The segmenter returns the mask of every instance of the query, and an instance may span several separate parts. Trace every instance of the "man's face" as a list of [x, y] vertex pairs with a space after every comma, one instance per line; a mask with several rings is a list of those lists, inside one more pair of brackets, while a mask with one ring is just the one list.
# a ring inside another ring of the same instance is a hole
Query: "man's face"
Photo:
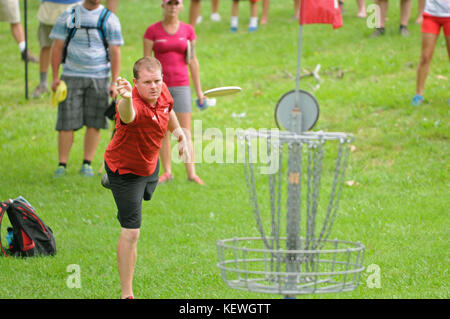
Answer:
[[138, 91], [142, 99], [146, 102], [152, 105], [156, 102], [159, 97], [161, 93], [163, 81], [162, 78], [161, 70], [151, 70], [143, 69], [139, 71], [139, 79], [133, 79], [134, 84]]

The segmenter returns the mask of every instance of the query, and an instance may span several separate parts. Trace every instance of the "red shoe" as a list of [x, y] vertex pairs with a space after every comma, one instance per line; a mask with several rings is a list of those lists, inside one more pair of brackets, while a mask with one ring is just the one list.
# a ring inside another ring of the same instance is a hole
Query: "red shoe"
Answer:
[[188, 178], [188, 181], [194, 182], [200, 185], [204, 185], [204, 181], [197, 175], [196, 176], [192, 178]]
[[169, 173], [168, 174], [167, 172], [163, 174], [159, 177], [158, 184], [160, 184], [168, 182], [174, 179], [173, 175]]

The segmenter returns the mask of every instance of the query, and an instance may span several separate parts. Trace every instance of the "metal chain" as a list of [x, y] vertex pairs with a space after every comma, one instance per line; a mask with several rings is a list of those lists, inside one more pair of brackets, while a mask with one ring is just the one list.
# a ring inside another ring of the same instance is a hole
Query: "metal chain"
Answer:
[[[263, 240], [265, 245], [268, 249], [272, 249], [272, 247], [269, 243], [265, 234], [265, 232], [262, 224], [260, 212], [258, 203], [258, 199], [256, 189], [254, 176], [254, 172], [252, 162], [251, 142], [249, 137], [246, 137], [247, 145], [247, 153], [246, 153], [248, 160], [248, 169], [245, 164], [245, 175], [247, 183], [247, 188], [249, 192], [250, 199], [252, 203], [254, 215], [257, 223], [258, 229], [261, 235], [262, 240]], [[245, 148], [245, 143], [244, 146]]]

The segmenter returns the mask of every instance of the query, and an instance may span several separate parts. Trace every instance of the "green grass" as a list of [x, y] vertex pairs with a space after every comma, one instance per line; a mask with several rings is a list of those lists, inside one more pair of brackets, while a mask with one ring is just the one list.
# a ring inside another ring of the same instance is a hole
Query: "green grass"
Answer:
[[[333, 31], [330, 26], [311, 25], [303, 28], [302, 68], [312, 69], [320, 62], [323, 81], [317, 90], [315, 79], [305, 77], [300, 86], [315, 95], [320, 105], [320, 118], [314, 130], [350, 132], [354, 134], [356, 150], [351, 155], [346, 179], [358, 181], [358, 186], [345, 186], [332, 236], [344, 240], [359, 241], [366, 246], [364, 265], [377, 264], [380, 268], [381, 288], [370, 288], [366, 283], [371, 273], [363, 272], [360, 286], [351, 293], [305, 296], [309, 298], [449, 298], [449, 292], [449, 140], [449, 62], [442, 34], [438, 41], [425, 91], [426, 104], [417, 108], [411, 106], [410, 101], [415, 92], [415, 72], [420, 54], [420, 26], [410, 23], [411, 36], [403, 39], [398, 33], [398, 2], [390, 4], [386, 37], [369, 40], [370, 31], [362, 19], [356, 19], [356, 3], [347, 0], [343, 28]], [[24, 68], [7, 23], [0, 23], [0, 30], [0, 120], [0, 199], [4, 200], [22, 195], [33, 204], [44, 221], [54, 230], [59, 253], [54, 257], [26, 259], [0, 258], [0, 298], [118, 298], [120, 293], [115, 251], [120, 230], [112, 194], [100, 186], [100, 174], [88, 180], [77, 175], [82, 159], [83, 130], [76, 133], [66, 178], [52, 179], [57, 163], [56, 109], [50, 105], [50, 96], [37, 100], [24, 98]], [[134, 291], [138, 298], [280, 298], [276, 296], [234, 290], [224, 285], [217, 267], [216, 241], [224, 238], [254, 236], [258, 234], [247, 192], [243, 168], [241, 164], [199, 163], [196, 169], [207, 185], [203, 188], [187, 182], [183, 164], [174, 164], [175, 182], [158, 187], [153, 200], [143, 205], [143, 223], [138, 248], [138, 260], [135, 273]], [[209, 21], [210, 3], [203, 3], [204, 22], [197, 27], [198, 43], [197, 53], [200, 63], [203, 89], [224, 85], [240, 85], [244, 91], [239, 95], [218, 99], [218, 106], [205, 111], [193, 110], [193, 119], [202, 121], [202, 129], [217, 128], [224, 133], [227, 128], [275, 128], [273, 114], [276, 103], [283, 94], [295, 88], [295, 81], [290, 75], [296, 74], [298, 24], [292, 20], [292, 4], [279, 1], [271, 2], [270, 23], [251, 35], [246, 30], [249, 13], [248, 5], [241, 3], [240, 28], [236, 35], [229, 32], [230, 1], [222, 1], [220, 10], [223, 20], [220, 24]], [[142, 55], [142, 36], [147, 26], [161, 18], [159, 1], [120, 1], [118, 15], [122, 23], [125, 45], [122, 49], [122, 76], [132, 78], [132, 64]], [[34, 53], [38, 52], [36, 12], [38, 1], [29, 2], [29, 46]], [[81, 289], [71, 289], [65, 284], [68, 277], [67, 266], [77, 264], [81, 269]], [[98, 170], [110, 138], [110, 131], [104, 131], [93, 165]], [[38, 83], [38, 65], [30, 65], [30, 93]], [[232, 118], [232, 112], [247, 114], [242, 118]], [[414, 1], [411, 21], [415, 17], [417, 6]], [[344, 78], [336, 77], [338, 69], [344, 71]], [[186, 22], [188, 11], [186, 7], [181, 16]], [[1, 229], [3, 239], [8, 220]]]

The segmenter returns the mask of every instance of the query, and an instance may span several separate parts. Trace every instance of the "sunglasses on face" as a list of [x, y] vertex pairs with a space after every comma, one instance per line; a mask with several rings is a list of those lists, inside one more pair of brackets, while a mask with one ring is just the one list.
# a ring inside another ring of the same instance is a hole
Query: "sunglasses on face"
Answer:
[[174, 2], [167, 2], [168, 5], [173, 5], [177, 6], [181, 3], [177, 1], [172, 1]]

